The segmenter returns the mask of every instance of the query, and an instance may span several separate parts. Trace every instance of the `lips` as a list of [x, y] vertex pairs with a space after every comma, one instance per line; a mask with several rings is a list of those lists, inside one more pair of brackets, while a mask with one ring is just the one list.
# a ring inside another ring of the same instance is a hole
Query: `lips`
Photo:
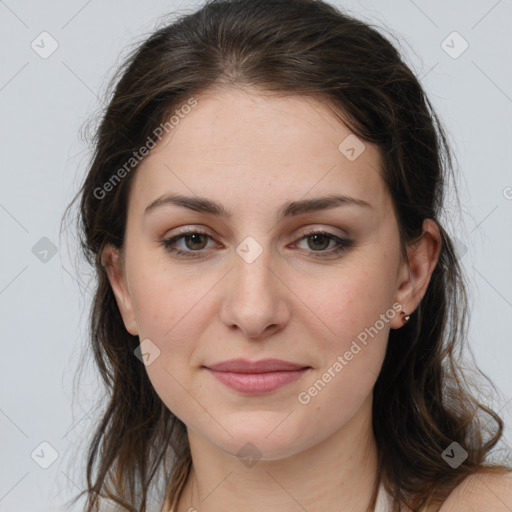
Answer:
[[276, 359], [268, 359], [252, 362], [248, 360], [240, 359], [235, 359], [207, 366], [212, 370], [224, 372], [247, 373], [264, 373], [282, 371], [292, 371], [307, 368], [307, 366]]
[[204, 368], [224, 385], [236, 391], [247, 394], [262, 394], [269, 393], [297, 380], [305, 374], [310, 367], [301, 364], [275, 359], [268, 359], [257, 361], [251, 361], [243, 359], [236, 359], [208, 365]]

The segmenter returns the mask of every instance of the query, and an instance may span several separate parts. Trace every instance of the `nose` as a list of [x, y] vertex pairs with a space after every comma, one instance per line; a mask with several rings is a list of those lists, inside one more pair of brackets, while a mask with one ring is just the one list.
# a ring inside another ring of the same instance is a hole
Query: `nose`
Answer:
[[290, 316], [289, 301], [291, 294], [283, 276], [279, 274], [278, 266], [272, 262], [272, 257], [270, 249], [265, 248], [261, 254], [253, 261], [236, 254], [234, 258], [234, 268], [226, 277], [220, 314], [222, 322], [231, 329], [239, 329], [245, 337], [254, 340], [262, 340], [282, 329], [288, 321]]

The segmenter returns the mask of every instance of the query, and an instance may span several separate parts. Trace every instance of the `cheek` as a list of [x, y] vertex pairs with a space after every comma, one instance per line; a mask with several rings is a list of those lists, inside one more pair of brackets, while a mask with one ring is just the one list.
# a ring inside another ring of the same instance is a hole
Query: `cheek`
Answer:
[[[392, 308], [395, 289], [394, 277], [390, 271], [393, 265], [384, 253], [370, 258], [351, 258], [345, 265], [333, 270], [328, 276], [309, 276], [307, 280], [298, 281], [294, 287], [294, 291], [304, 304], [304, 314], [311, 318], [309, 324], [315, 331], [315, 338], [325, 354], [348, 350], [352, 341], [358, 338], [364, 343], [366, 333], [371, 329], [374, 337], [386, 339], [390, 321], [396, 314], [396, 310]], [[379, 336], [373, 329], [376, 323]]]
[[[169, 367], [170, 359], [163, 353], [151, 365], [146, 367], [148, 377], [157, 395], [169, 410], [182, 421], [186, 424], [190, 423], [191, 418], [199, 418], [199, 424], [209, 421], [205, 415], [207, 411], [195, 397], [197, 393], [196, 389], [192, 390], [190, 384], [189, 376], [187, 375], [186, 370], [180, 369], [180, 365], [173, 367]], [[181, 364], [182, 368], [186, 368], [185, 364]], [[175, 363], [177, 358], [172, 356]]]
[[[195, 406], [188, 391], [191, 385], [190, 364], [207, 321], [201, 299], [205, 293], [206, 282], [192, 278], [185, 272], [177, 272], [176, 269], [163, 268], [163, 264], [146, 260], [144, 265], [137, 266], [135, 257], [132, 261], [132, 271], [130, 275], [130, 290], [141, 342], [149, 339], [153, 345], [148, 345], [157, 355], [145, 369], [156, 392], [169, 409], [181, 419], [183, 414]], [[199, 408], [197, 414], [203, 414], [203, 410]]]
[[134, 258], [132, 262], [132, 271], [130, 275], [130, 290], [137, 323], [142, 337], [158, 340], [162, 343], [167, 343], [167, 339], [172, 336], [175, 331], [194, 324], [190, 322], [190, 317], [194, 316], [195, 310], [207, 286], [205, 282], [193, 278], [188, 269], [180, 269], [176, 267], [170, 267], [163, 258], [156, 259], [151, 253], [144, 257]]
[[303, 414], [307, 416], [309, 425], [313, 432], [317, 430], [321, 432], [336, 430], [348, 422], [357, 412], [370, 395], [380, 372], [386, 352], [389, 329], [389, 324], [380, 320], [377, 328], [373, 325], [362, 330], [353, 329], [351, 333], [345, 334], [321, 349], [324, 354], [324, 364], [315, 370], [309, 379], [305, 380], [297, 397], [298, 407], [305, 409]]
[[[381, 368], [385, 356], [391, 321], [398, 313], [393, 306], [393, 277], [389, 271], [392, 267], [384, 252], [371, 259], [365, 258], [338, 270], [328, 279], [324, 279], [321, 286], [316, 288], [308, 287], [307, 304], [309, 310], [316, 313], [310, 336], [315, 342], [316, 349], [321, 356], [318, 361], [319, 366], [309, 380], [305, 381], [302, 388], [303, 396], [298, 400], [301, 404], [327, 412], [331, 407], [335, 407], [329, 415], [335, 421], [345, 421], [352, 415], [371, 392]], [[306, 294], [306, 288], [297, 292]], [[320, 420], [321, 414], [312, 421]]]

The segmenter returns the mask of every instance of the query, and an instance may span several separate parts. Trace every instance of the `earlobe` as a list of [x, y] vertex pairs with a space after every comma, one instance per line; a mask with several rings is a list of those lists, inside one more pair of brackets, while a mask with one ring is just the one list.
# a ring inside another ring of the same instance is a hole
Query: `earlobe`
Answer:
[[405, 315], [411, 315], [415, 311], [425, 294], [428, 288], [432, 274], [437, 264], [441, 248], [441, 239], [439, 227], [433, 219], [426, 219], [423, 224], [423, 232], [420, 238], [408, 247], [407, 252], [408, 257], [407, 261], [403, 262], [400, 272], [396, 296], [396, 300], [402, 307], [402, 311], [406, 314], [397, 316], [391, 324], [391, 328], [401, 328], [404, 324], [403, 319]]
[[129, 333], [133, 335], [138, 335], [138, 328], [135, 318], [133, 306], [127, 285], [121, 255], [119, 249], [111, 245], [107, 245], [104, 249], [101, 256], [101, 263], [108, 277], [111, 286], [121, 315], [126, 328]]

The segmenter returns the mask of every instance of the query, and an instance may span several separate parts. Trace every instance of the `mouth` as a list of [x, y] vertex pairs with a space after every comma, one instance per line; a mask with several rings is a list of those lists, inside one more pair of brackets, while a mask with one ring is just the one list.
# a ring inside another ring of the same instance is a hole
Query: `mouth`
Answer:
[[241, 359], [235, 359], [205, 366], [203, 367], [214, 377], [220, 382], [229, 388], [244, 394], [257, 395], [269, 393], [274, 391], [301, 378], [312, 367], [290, 362], [274, 359], [267, 359], [259, 361], [252, 361]]

